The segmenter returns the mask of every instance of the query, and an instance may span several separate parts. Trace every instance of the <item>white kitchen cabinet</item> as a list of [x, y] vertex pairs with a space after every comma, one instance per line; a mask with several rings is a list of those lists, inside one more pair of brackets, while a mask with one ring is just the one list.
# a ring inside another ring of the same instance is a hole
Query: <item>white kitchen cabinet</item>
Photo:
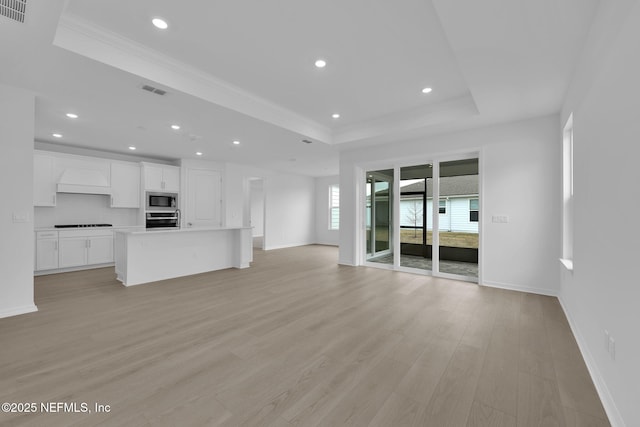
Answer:
[[56, 178], [54, 174], [55, 172], [55, 157], [50, 155], [35, 153], [34, 156], [34, 177], [33, 186], [34, 206], [56, 206]]
[[164, 191], [170, 192], [174, 192], [176, 193], [180, 191], [180, 168], [178, 167], [168, 166], [170, 167], [164, 167], [163, 169]]
[[62, 268], [87, 265], [87, 237], [68, 237], [68, 238], [59, 238], [59, 267]]
[[146, 191], [178, 192], [180, 189], [180, 167], [143, 163], [144, 177], [144, 187]]
[[88, 265], [110, 263], [114, 262], [114, 241], [113, 234], [108, 235], [91, 237], [88, 240], [87, 263]]
[[137, 163], [111, 162], [111, 187], [112, 193], [110, 206], [113, 208], [139, 208], [141, 199], [140, 188], [140, 167]]
[[111, 263], [114, 261], [113, 252], [113, 234], [112, 230], [65, 230], [59, 232], [59, 268], [75, 267], [87, 265]]
[[57, 269], [59, 265], [58, 262], [58, 234], [56, 231], [36, 232], [36, 254], [35, 271]]

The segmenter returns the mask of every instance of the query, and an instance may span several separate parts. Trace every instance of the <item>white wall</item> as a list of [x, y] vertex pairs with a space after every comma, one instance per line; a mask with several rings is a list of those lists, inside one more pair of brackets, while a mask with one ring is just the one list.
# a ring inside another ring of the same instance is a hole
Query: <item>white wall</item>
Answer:
[[316, 202], [315, 211], [316, 225], [315, 229], [316, 237], [316, 243], [326, 245], [338, 245], [340, 232], [339, 230], [329, 230], [329, 186], [339, 184], [340, 179], [339, 176], [326, 177], [316, 178], [315, 183]]
[[[640, 235], [636, 226], [640, 203], [640, 170], [638, 166], [640, 130], [640, 7], [637, 1], [602, 2], [587, 45], [563, 108], [562, 124], [573, 111], [574, 135], [574, 272], [563, 271], [561, 283], [561, 300], [613, 426], [640, 426], [640, 289], [637, 266], [640, 259]], [[605, 329], [614, 337], [617, 346], [614, 361], [603, 345]], [[616, 210], [612, 218], [612, 207], [625, 207]], [[608, 222], [614, 217], [614, 225]]]
[[262, 179], [250, 180], [250, 200], [251, 198], [250, 206], [251, 224], [253, 228], [252, 232], [252, 236], [257, 237], [262, 237], [264, 234], [264, 184]]
[[139, 224], [141, 217], [139, 209], [116, 208], [110, 208], [110, 197], [105, 195], [73, 194], [65, 193], [58, 193], [56, 197], [56, 207], [34, 207], [34, 225], [36, 228], [41, 227], [51, 227], [57, 224], [107, 223], [120, 226], [143, 225]]
[[226, 167], [225, 192], [225, 224], [231, 226], [248, 225], [250, 217], [248, 215], [250, 203], [250, 178], [262, 178], [264, 183], [265, 201], [265, 217], [264, 246], [265, 250], [311, 244], [315, 243], [315, 179], [309, 177], [289, 174], [243, 165], [228, 163]]
[[[341, 203], [340, 264], [358, 265], [361, 241], [356, 238], [356, 217], [361, 214], [358, 194], [364, 190], [356, 184], [362, 183], [363, 177], [359, 175], [357, 167], [380, 167], [389, 162], [421, 164], [453, 152], [468, 153], [479, 151], [483, 186], [481, 201], [482, 282], [487, 285], [555, 295], [559, 289], [559, 270], [558, 259], [560, 251], [561, 207], [559, 198], [561, 181], [561, 146], [559, 117], [555, 115], [518, 122], [463, 132], [428, 137], [422, 140], [366, 148], [341, 153], [340, 169]], [[511, 222], [504, 224], [491, 223], [492, 215], [508, 215]]]
[[[0, 276], [0, 317], [5, 317], [35, 311], [33, 287], [34, 237], [33, 232], [33, 150], [35, 101], [34, 95], [15, 88], [0, 85], [0, 144], [2, 151], [0, 158], [0, 180], [3, 184], [3, 201], [0, 205]], [[26, 216], [26, 222], [14, 222], [13, 215]]]

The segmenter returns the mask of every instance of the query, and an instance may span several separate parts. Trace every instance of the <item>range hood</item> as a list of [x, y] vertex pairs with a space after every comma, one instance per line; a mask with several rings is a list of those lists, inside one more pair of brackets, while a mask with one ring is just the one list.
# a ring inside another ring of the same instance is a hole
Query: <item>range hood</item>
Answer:
[[67, 168], [61, 176], [57, 184], [57, 192], [62, 193], [92, 194], [107, 195], [111, 195], [111, 189], [108, 177], [98, 170], [91, 169], [71, 168]]

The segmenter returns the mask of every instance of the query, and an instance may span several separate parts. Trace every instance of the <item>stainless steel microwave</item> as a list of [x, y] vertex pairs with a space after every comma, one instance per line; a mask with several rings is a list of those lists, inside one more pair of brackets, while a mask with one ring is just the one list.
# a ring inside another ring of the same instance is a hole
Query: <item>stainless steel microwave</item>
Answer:
[[146, 192], [146, 210], [174, 210], [178, 208], [178, 193], [168, 193]]

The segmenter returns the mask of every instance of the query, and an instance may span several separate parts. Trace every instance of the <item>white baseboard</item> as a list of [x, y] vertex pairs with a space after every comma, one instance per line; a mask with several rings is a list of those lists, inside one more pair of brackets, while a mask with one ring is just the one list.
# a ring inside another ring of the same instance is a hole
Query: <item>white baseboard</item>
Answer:
[[265, 251], [272, 250], [283, 249], [297, 247], [312, 245], [315, 243], [308, 242], [306, 243], [290, 244], [273, 246], [269, 246], [264, 248]]
[[0, 318], [10, 317], [29, 313], [38, 311], [36, 304], [30, 304], [30, 305], [1, 310], [0, 311]]
[[111, 267], [115, 266], [115, 263], [106, 263], [104, 264], [96, 264], [73, 267], [62, 268], [50, 270], [46, 270], [34, 271], [34, 276], [38, 276], [54, 274], [79, 271], [85, 270], [102, 268]]
[[627, 427], [600, 372], [590, 351], [580, 331], [567, 308], [561, 296], [558, 299], [568, 321], [569, 325], [576, 340], [579, 348], [597, 392], [599, 396], [612, 427]]
[[484, 280], [480, 285], [485, 286], [497, 288], [517, 291], [530, 293], [557, 297], [559, 292], [545, 288], [538, 288], [519, 285], [498, 282], [488, 281]]

